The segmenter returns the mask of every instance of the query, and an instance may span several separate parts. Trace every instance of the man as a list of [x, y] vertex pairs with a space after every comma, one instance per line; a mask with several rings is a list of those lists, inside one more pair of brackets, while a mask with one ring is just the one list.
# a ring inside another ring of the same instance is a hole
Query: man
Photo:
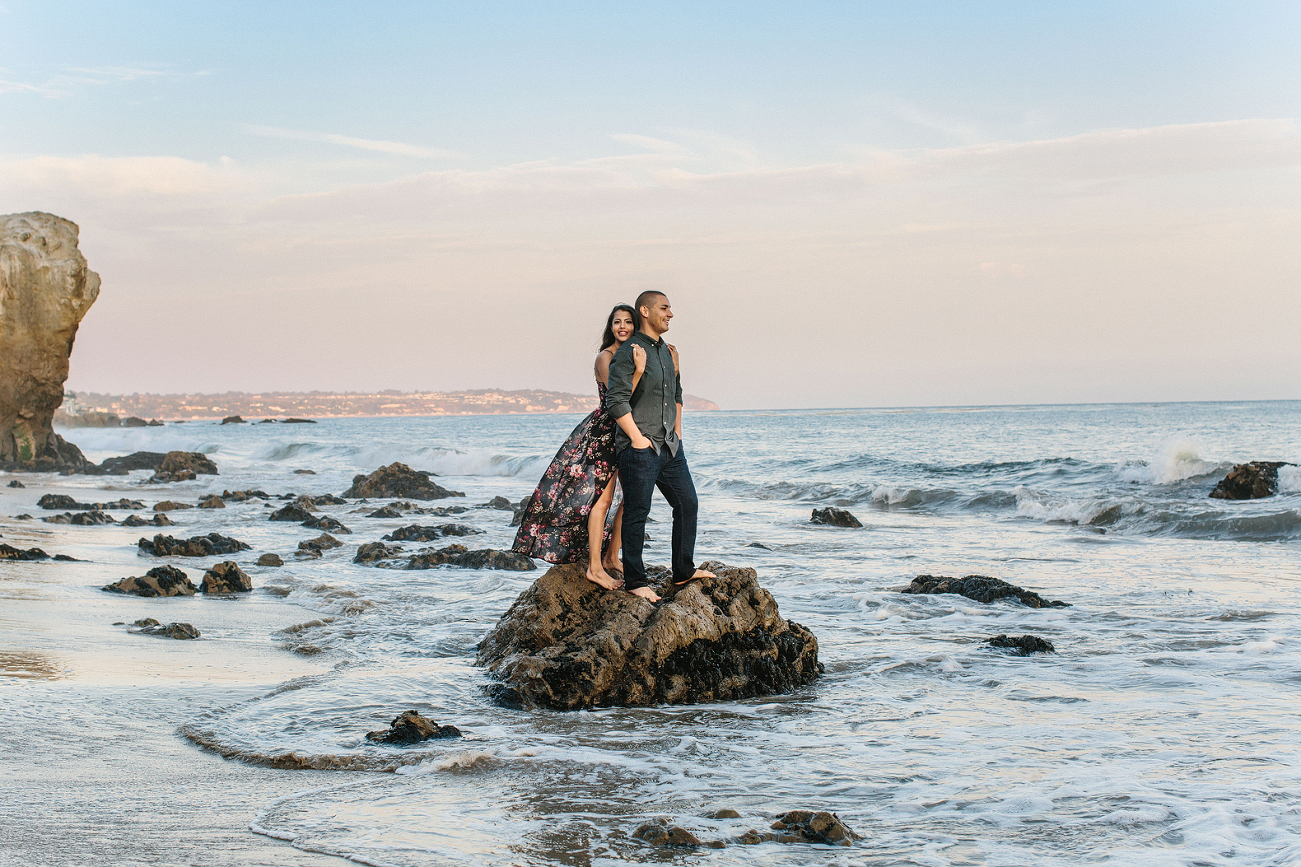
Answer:
[[[672, 549], [672, 586], [679, 587], [713, 574], [695, 568], [694, 557], [698, 501], [681, 441], [682, 391], [672, 351], [662, 338], [673, 316], [667, 296], [658, 291], [641, 292], [635, 304], [641, 316], [640, 330], [632, 335], [619, 350], [611, 363], [605, 404], [618, 426], [615, 445], [624, 500], [622, 532], [625, 589], [654, 603], [661, 598], [649, 587], [643, 557], [645, 527], [654, 490], [657, 486], [673, 510]], [[646, 352], [646, 365], [636, 393], [632, 392], [634, 346], [641, 346]]]

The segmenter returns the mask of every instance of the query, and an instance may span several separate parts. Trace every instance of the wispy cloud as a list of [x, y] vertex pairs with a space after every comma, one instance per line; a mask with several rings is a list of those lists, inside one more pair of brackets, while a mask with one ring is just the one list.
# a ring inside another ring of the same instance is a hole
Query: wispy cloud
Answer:
[[0, 78], [0, 93], [35, 93], [48, 98], [63, 98], [71, 95], [75, 90], [86, 87], [96, 87], [139, 80], [178, 77], [178, 73], [165, 70], [136, 67], [113, 66], [109, 67], [71, 67], [66, 72], [40, 82], [15, 80]]
[[455, 152], [424, 147], [406, 143], [383, 140], [367, 139], [336, 134], [262, 126], [248, 126], [248, 131], [252, 134], [269, 137], [330, 144], [395, 155], [432, 159], [451, 159], [461, 156]]

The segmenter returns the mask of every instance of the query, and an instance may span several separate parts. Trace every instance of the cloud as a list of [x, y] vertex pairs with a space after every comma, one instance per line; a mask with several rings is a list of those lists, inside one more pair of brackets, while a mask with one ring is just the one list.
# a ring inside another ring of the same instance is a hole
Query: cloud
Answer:
[[6, 179], [0, 189], [12, 196], [21, 191], [31, 195], [65, 195], [70, 193], [97, 198], [131, 198], [143, 195], [161, 197], [185, 197], [204, 196], [229, 188], [233, 176], [221, 168], [176, 157], [136, 157], [116, 158], [88, 155], [72, 158], [44, 156], [0, 163], [0, 175]]
[[145, 79], [179, 77], [177, 73], [162, 70], [136, 67], [118, 67], [71, 67], [67, 72], [38, 83], [0, 79], [0, 93], [36, 93], [47, 98], [63, 98], [71, 95], [75, 90], [85, 87], [94, 87]]
[[263, 126], [248, 126], [248, 131], [252, 134], [269, 137], [312, 142], [325, 143], [389, 154], [431, 159], [449, 159], [458, 158], [460, 154], [450, 151], [434, 149], [394, 141], [366, 139], [341, 135]]

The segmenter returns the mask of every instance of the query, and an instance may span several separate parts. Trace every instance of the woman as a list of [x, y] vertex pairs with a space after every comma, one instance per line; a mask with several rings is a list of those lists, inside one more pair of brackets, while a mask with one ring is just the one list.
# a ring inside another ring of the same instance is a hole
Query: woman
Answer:
[[[617, 464], [614, 451], [615, 423], [604, 406], [610, 363], [617, 351], [640, 326], [638, 314], [630, 305], [620, 304], [611, 309], [594, 366], [600, 405], [574, 429], [549, 465], [522, 514], [512, 551], [554, 563], [574, 563], [586, 556], [588, 563], [585, 575], [588, 580], [612, 591], [623, 584], [609, 573], [622, 572], [619, 557], [622, 505], [616, 513], [611, 532], [607, 532], [606, 521], [617, 481]], [[634, 345], [634, 393], [644, 371], [646, 360], [645, 350]], [[603, 542], [610, 542], [602, 555]]]

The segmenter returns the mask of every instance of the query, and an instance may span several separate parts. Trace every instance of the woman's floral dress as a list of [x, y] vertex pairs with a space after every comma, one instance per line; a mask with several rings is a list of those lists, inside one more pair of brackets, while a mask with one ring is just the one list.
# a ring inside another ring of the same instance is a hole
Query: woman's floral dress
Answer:
[[[586, 561], [589, 555], [588, 519], [591, 509], [617, 470], [614, 445], [616, 425], [604, 405], [606, 386], [598, 381], [599, 406], [578, 425], [568, 437], [543, 475], [536, 490], [525, 506], [512, 551], [556, 564]], [[607, 517], [602, 549], [608, 544], [612, 523]]]

